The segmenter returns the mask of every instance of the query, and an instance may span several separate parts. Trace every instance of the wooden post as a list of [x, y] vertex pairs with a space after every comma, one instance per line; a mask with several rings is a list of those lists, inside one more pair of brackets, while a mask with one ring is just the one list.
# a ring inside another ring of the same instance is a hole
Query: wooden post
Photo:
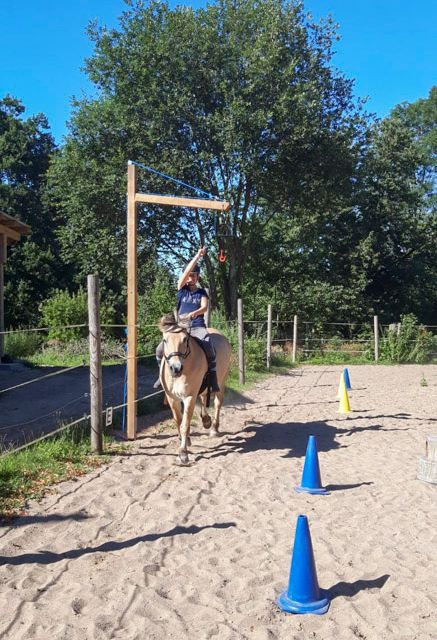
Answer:
[[375, 362], [378, 362], [379, 358], [379, 335], [378, 320], [378, 316], [374, 314], [374, 344]]
[[243, 306], [242, 299], [238, 299], [237, 302], [238, 329], [238, 343], [239, 347], [238, 349], [239, 371], [239, 382], [242, 386], [245, 381], [245, 374], [244, 351], [244, 336], [243, 313]]
[[4, 265], [6, 264], [7, 250], [7, 236], [4, 234], [0, 234], [0, 364], [4, 353], [4, 349], [5, 337], [3, 332], [5, 331], [4, 310]]
[[207, 329], [210, 325], [210, 293], [209, 288], [205, 288], [206, 291], [208, 295], [208, 309], [205, 315], [205, 318], [204, 318]]
[[137, 171], [137, 166], [129, 162], [128, 167], [127, 223], [127, 305], [128, 309], [127, 320], [128, 329], [127, 342], [127, 423], [126, 435], [129, 440], [135, 439], [137, 428], [137, 408], [136, 404], [137, 394], [137, 303], [138, 299], [137, 288], [137, 207], [136, 203]]
[[89, 335], [90, 371], [90, 403], [91, 425], [91, 448], [93, 453], [102, 454], [102, 436], [103, 430], [102, 425], [103, 421], [102, 406], [102, 373], [101, 350], [100, 311], [99, 279], [97, 275], [88, 275], [88, 301]]
[[268, 306], [267, 329], [267, 369], [269, 370], [271, 366], [271, 357], [272, 335], [272, 306], [270, 303]]
[[298, 332], [298, 316], [294, 314], [293, 329], [293, 343], [292, 358], [292, 362], [295, 363], [296, 361], [297, 346]]

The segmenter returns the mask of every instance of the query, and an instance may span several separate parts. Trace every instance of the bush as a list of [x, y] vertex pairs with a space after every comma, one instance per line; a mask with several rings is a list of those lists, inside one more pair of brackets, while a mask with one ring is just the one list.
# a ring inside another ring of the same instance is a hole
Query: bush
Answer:
[[161, 334], [157, 326], [158, 322], [162, 315], [169, 313], [176, 305], [176, 294], [172, 283], [167, 275], [163, 273], [161, 277], [157, 278], [155, 282], [147, 294], [139, 296], [138, 305], [138, 322], [139, 326], [138, 335], [138, 351], [140, 355], [147, 355], [154, 354], [155, 350], [161, 339]]
[[36, 332], [26, 331], [21, 332], [16, 332], [5, 335], [5, 352], [13, 358], [25, 358], [32, 355], [40, 349], [43, 340], [41, 334]]
[[[66, 290], [63, 291], [59, 290], [50, 298], [45, 301], [41, 306], [42, 321], [44, 325], [49, 328], [48, 337], [49, 340], [56, 340], [64, 343], [82, 338], [87, 336], [88, 330], [87, 326], [70, 328], [65, 328], [66, 326], [83, 324], [87, 325], [88, 321], [88, 309], [87, 294], [82, 287], [75, 293], [70, 293]], [[112, 307], [101, 303], [100, 308], [100, 316], [102, 324], [108, 324], [113, 321], [114, 311]]]
[[[245, 366], [248, 371], [258, 371], [265, 370], [266, 366], [266, 338], [262, 336], [261, 331], [255, 330], [251, 336], [246, 333], [244, 341], [245, 357]], [[217, 328], [226, 336], [230, 343], [234, 354], [238, 354], [238, 330], [237, 323], [226, 321], [225, 316], [215, 309], [211, 315], [211, 326]]]
[[412, 314], [401, 316], [400, 328], [396, 327], [394, 331], [391, 327], [385, 331], [384, 335], [380, 341], [380, 359], [391, 362], [402, 363], [423, 363], [431, 361], [433, 356], [433, 352], [436, 348], [435, 339], [423, 326], [419, 325], [417, 318]]

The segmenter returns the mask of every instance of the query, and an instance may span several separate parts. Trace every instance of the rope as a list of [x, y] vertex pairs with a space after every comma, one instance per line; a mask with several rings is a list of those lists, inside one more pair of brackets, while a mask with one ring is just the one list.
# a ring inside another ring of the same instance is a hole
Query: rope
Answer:
[[42, 380], [70, 371], [86, 366], [83, 363], [82, 364], [74, 366], [52, 373], [39, 377], [5, 389], [0, 389], [0, 393], [4, 393], [27, 385]]
[[[85, 327], [88, 325], [84, 323], [81, 324], [51, 327], [33, 328], [12, 330], [4, 331], [0, 332], [0, 335], [4, 335], [16, 333], [30, 332], [47, 331], [60, 329], [79, 328]], [[104, 326], [106, 325], [101, 325]]]
[[168, 175], [154, 169], [138, 162], [129, 160], [129, 163], [137, 166], [143, 169], [160, 176], [165, 178], [179, 185], [184, 186], [192, 190], [200, 195], [203, 195], [210, 199], [218, 200], [218, 197], [206, 192], [201, 189], [188, 184], [182, 181], [176, 179]]
[[88, 415], [84, 415], [84, 416], [66, 425], [64, 425], [55, 430], [48, 433], [19, 447], [11, 449], [5, 452], [0, 453], [0, 458], [5, 457], [11, 453], [15, 453], [26, 448], [58, 433], [85, 420], [87, 420], [92, 416]]

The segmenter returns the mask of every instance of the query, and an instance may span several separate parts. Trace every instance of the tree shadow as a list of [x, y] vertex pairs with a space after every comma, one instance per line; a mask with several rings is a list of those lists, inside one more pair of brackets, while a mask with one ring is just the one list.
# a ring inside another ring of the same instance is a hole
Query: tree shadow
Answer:
[[317, 436], [317, 446], [319, 453], [348, 446], [337, 441], [338, 436], [346, 436], [363, 431], [396, 430], [387, 428], [380, 424], [361, 427], [344, 428], [331, 425], [324, 421], [316, 421], [314, 422], [299, 422], [282, 423], [274, 422], [262, 425], [251, 423], [233, 437], [221, 443], [214, 449], [195, 456], [196, 461], [203, 458], [208, 459], [227, 455], [231, 453], [247, 454], [262, 450], [268, 451], [274, 450], [283, 452], [281, 457], [288, 458], [305, 456], [309, 435]]
[[334, 585], [328, 590], [331, 601], [332, 600], [340, 596], [349, 597], [349, 598], [354, 596], [363, 590], [380, 589], [385, 585], [390, 576], [389, 574], [385, 574], [377, 578], [366, 580], [363, 579], [350, 583], [342, 581]]
[[70, 514], [67, 514], [27, 515], [18, 517], [13, 520], [11, 524], [12, 527], [16, 527], [39, 523], [42, 524], [50, 522], [56, 522], [68, 520], [81, 521], [95, 517], [79, 512], [74, 512]]
[[207, 529], [225, 529], [237, 526], [235, 522], [225, 522], [202, 526], [192, 525], [187, 527], [181, 526], [177, 526], [172, 529], [165, 532], [153, 534], [148, 534], [122, 541], [109, 541], [95, 547], [88, 547], [77, 549], [72, 549], [61, 553], [57, 553], [46, 550], [9, 557], [4, 556], [0, 556], [0, 566], [5, 565], [40, 564], [47, 565], [66, 560], [76, 559], [86, 555], [99, 552], [101, 553], [114, 552], [129, 548], [143, 542], [153, 542], [160, 539], [184, 534], [193, 535]]

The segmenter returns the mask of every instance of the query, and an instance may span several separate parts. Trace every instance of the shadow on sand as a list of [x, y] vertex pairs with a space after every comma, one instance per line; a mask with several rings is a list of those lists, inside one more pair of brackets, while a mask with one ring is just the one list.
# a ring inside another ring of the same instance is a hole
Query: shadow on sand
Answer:
[[9, 557], [4, 556], [0, 556], [0, 566], [5, 565], [40, 564], [46, 565], [51, 564], [65, 560], [70, 560], [94, 553], [99, 553], [114, 552], [129, 548], [144, 542], [152, 542], [164, 538], [187, 534], [192, 535], [197, 534], [206, 529], [225, 529], [238, 526], [233, 522], [225, 522], [201, 526], [193, 525], [187, 527], [181, 526], [177, 526], [172, 529], [162, 533], [148, 534], [122, 541], [109, 541], [95, 547], [88, 547], [77, 549], [73, 549], [60, 553], [56, 553], [46, 550]]

